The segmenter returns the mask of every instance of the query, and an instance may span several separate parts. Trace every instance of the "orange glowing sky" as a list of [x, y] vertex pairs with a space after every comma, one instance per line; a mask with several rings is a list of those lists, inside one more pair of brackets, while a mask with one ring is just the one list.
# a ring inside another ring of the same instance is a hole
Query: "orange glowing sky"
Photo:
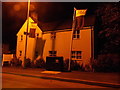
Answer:
[[[54, 23], [58, 22], [57, 25], [60, 24], [59, 21], [61, 22], [61, 19], [63, 23], [66, 19], [72, 18], [73, 12], [73, 10], [74, 6], [79, 9], [80, 8], [88, 8], [87, 14], [91, 14], [91, 12], [94, 13], [91, 11], [95, 11], [93, 10], [96, 5], [95, 3], [67, 3], [69, 2], [64, 3], [60, 2], [62, 3], [55, 2], [57, 3], [53, 2], [32, 2], [30, 8], [30, 16], [31, 16], [38, 22], [48, 23], [49, 26], [51, 22], [52, 24], [54, 20]], [[9, 43], [13, 44], [12, 47], [15, 48], [16, 40], [16, 34], [19, 30], [25, 21], [27, 16], [27, 3], [25, 2], [2, 2], [2, 17], [3, 15], [2, 20], [3, 18], [2, 22], [3, 28], [2, 33], [4, 40], [3, 38], [3, 43]], [[57, 24], [53, 24], [54, 26]], [[12, 34], [9, 34], [10, 33]]]

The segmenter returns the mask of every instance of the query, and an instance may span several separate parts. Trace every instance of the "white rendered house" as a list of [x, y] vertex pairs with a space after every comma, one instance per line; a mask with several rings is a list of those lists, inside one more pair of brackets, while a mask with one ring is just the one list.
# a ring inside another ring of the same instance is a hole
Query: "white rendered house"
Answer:
[[[30, 22], [29, 26], [29, 32], [28, 30], [29, 34], [31, 31], [30, 31], [31, 29], [35, 29], [34, 36], [33, 38], [28, 35], [27, 46], [27, 58], [31, 59], [31, 61], [34, 61], [37, 57], [38, 56], [42, 57], [46, 62], [46, 56], [54, 56], [63, 57], [63, 60], [69, 59], [71, 50], [70, 48], [71, 43], [72, 29], [58, 29], [53, 31], [51, 30], [41, 30], [35, 22], [30, 18], [29, 19]], [[72, 51], [72, 55], [71, 53], [72, 60], [76, 60], [79, 64], [83, 64], [84, 65], [89, 64], [91, 58], [94, 58], [94, 26], [90, 25], [87, 25], [82, 28], [82, 29], [77, 31], [73, 33], [73, 38]], [[27, 19], [26, 21], [17, 34], [17, 43], [16, 54], [17, 58], [18, 58], [23, 61], [24, 60], [25, 44], [25, 36], [27, 36], [23, 33], [26, 32], [27, 23]], [[55, 54], [53, 55], [50, 53], [53, 51], [55, 51]]]
[[[70, 52], [71, 40], [72, 31], [71, 29], [67, 29], [65, 30], [49, 31], [47, 31], [43, 33], [43, 37], [42, 37], [45, 42], [44, 48], [43, 55], [44, 60], [46, 60], [46, 57], [51, 55], [50, 51], [52, 51], [52, 50], [56, 52], [56, 55], [54, 56], [63, 57], [63, 60], [69, 59], [71, 50]], [[91, 27], [85, 27], [81, 30], [80, 31], [75, 33], [76, 34], [72, 34], [74, 35], [72, 47], [72, 60], [76, 60], [79, 64], [84, 64], [82, 65], [89, 64], [90, 60], [90, 59], [94, 57], [94, 34], [93, 27], [89, 26]], [[54, 34], [55, 32], [54, 36], [52, 35], [54, 31]]]
[[[32, 60], [34, 60], [37, 56], [37, 55], [41, 53], [40, 41], [42, 36], [42, 32], [41, 29], [37, 26], [37, 22], [36, 24], [32, 19], [32, 18], [29, 17], [29, 24], [28, 28], [29, 26], [28, 31], [29, 34], [27, 36], [27, 47], [26, 54], [26, 58], [28, 58]], [[25, 56], [25, 49], [26, 37], [27, 23], [27, 19], [17, 34], [17, 41], [16, 54], [17, 58], [18, 58], [23, 61]]]

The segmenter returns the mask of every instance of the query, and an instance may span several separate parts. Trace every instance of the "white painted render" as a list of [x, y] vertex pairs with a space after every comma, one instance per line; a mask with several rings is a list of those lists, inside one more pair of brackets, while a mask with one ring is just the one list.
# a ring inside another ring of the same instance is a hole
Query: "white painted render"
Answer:
[[[42, 31], [36, 24], [36, 27], [35, 38], [30, 38], [28, 35], [27, 46], [27, 57], [25, 58], [31, 58], [29, 59], [34, 60], [36, 59], [35, 54], [36, 50], [37, 51], [40, 57], [41, 57], [41, 55], [46, 62], [46, 57], [49, 56], [49, 51], [53, 50], [52, 49], [52, 44], [51, 33], [52, 31], [48, 31], [42, 32]], [[73, 39], [73, 45], [72, 50], [75, 51], [82, 51], [82, 58], [79, 60], [76, 61], [79, 63], [83, 63], [83, 65], [88, 64], [89, 64], [90, 59], [93, 58], [94, 41], [93, 39], [94, 33], [93, 28], [89, 27], [85, 27], [81, 30], [80, 31], [80, 38], [76, 39]], [[56, 36], [54, 46], [55, 51], [57, 51], [57, 56], [62, 56], [64, 59], [65, 60], [70, 58], [70, 50], [71, 40], [72, 30], [70, 29], [66, 29], [64, 30], [60, 30], [54, 31], [55, 33], [56, 31]], [[18, 58], [23, 61], [24, 59], [25, 49], [25, 45], [26, 35], [24, 35], [24, 32], [26, 32], [27, 26], [27, 19], [26, 21], [21, 28], [17, 34], [17, 43], [16, 54], [17, 58]], [[30, 18], [29, 19], [29, 28], [32, 27], [31, 22], [35, 22]], [[23, 35], [23, 40], [21, 40], [21, 35]], [[22, 55], [20, 57], [20, 51], [22, 51]], [[38, 39], [37, 37], [37, 33], [39, 34]], [[28, 31], [29, 33], [29, 30]]]
[[[92, 52], [93, 46], [91, 46], [93, 42], [90, 40], [94, 39], [92, 37], [93, 33], [93, 29], [90, 28], [92, 27], [85, 27], [81, 30], [80, 31], [80, 38], [76, 39], [73, 39], [73, 43], [72, 50], [75, 51], [82, 51], [82, 59], [78, 60], [77, 61], [77, 62], [85, 64], [89, 64], [90, 58], [92, 58], [92, 54], [90, 54], [94, 52]], [[70, 52], [71, 36], [72, 32], [71, 30], [67, 31], [68, 30], [62, 30], [60, 33], [59, 29], [58, 31], [56, 31], [55, 45], [54, 46], [56, 52], [57, 50], [57, 56], [63, 56], [64, 60], [69, 59], [70, 57]], [[46, 61], [46, 56], [49, 56], [49, 51], [51, 51], [52, 44], [51, 33], [49, 32], [44, 34], [43, 33], [43, 38], [46, 42], [45, 43], [43, 55], [44, 60]]]
[[[29, 27], [28, 32], [29, 34], [30, 28], [36, 28], [35, 37], [36, 38], [30, 38], [28, 34], [27, 36], [27, 47], [26, 58], [28, 58], [32, 60], [34, 60], [35, 56], [34, 58], [35, 54], [35, 52], [37, 49], [38, 48], [40, 47], [38, 47], [36, 48], [37, 38], [37, 34], [39, 34], [38, 38], [41, 38], [42, 37], [42, 33], [41, 29], [37, 26], [37, 24], [33, 26], [32, 26], [31, 22], [35, 22], [32, 20], [33, 19], [29, 17]], [[23, 33], [26, 32], [27, 26], [27, 19], [17, 34], [17, 43], [16, 54], [17, 58], [18, 58], [23, 61], [24, 60], [25, 50], [26, 35]], [[23, 35], [23, 40], [21, 40], [21, 35]], [[20, 55], [20, 51], [22, 51], [21, 57]]]

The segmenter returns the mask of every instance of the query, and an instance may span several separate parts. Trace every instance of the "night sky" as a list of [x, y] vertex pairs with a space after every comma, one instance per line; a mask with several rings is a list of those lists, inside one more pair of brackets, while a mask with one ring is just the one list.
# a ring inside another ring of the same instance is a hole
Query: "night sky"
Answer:
[[[64, 19], [72, 18], [73, 12], [73, 8], [76, 7], [78, 9], [87, 8], [87, 15], [92, 15], [97, 7], [98, 3], [93, 3], [85, 2], [87, 3], [77, 2], [72, 3], [66, 2], [67, 3], [57, 2], [33, 2], [31, 3], [30, 12], [30, 16], [34, 18], [36, 21], [37, 22], [50, 23]], [[19, 30], [25, 21], [27, 17], [27, 3], [25, 2], [2, 2], [2, 40], [3, 42], [1, 43], [6, 43], [10, 45], [10, 50], [14, 49], [15, 51], [16, 47], [16, 35]]]

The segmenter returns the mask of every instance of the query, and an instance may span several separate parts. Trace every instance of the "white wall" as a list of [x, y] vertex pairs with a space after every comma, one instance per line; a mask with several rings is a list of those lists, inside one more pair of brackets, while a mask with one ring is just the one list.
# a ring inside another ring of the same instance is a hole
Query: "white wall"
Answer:
[[43, 51], [43, 57], [46, 62], [46, 56], [49, 56], [49, 51], [53, 50], [52, 49], [52, 45], [51, 34], [49, 33], [45, 34], [43, 34], [43, 40], [45, 40], [45, 43]]
[[[24, 61], [25, 51], [25, 49], [26, 35], [23, 33], [26, 32], [27, 26], [27, 19], [26, 21], [21, 28], [17, 34], [17, 41], [16, 54], [17, 58], [18, 58], [23, 61]], [[36, 59], [35, 58], [35, 52], [37, 48], [39, 48], [38, 46], [36, 49], [36, 45], [38, 41], [37, 40], [37, 34], [39, 34], [38, 38], [41, 38], [42, 36], [42, 32], [40, 28], [36, 25], [37, 26], [33, 26], [36, 28], [35, 34], [35, 38], [28, 37], [30, 36], [28, 34], [27, 38], [27, 47], [26, 58], [30, 58], [32, 60]], [[31, 24], [31, 22], [35, 22], [30, 18], [29, 19], [29, 26], [28, 33], [29, 33], [31, 27], [33, 27]], [[23, 35], [23, 40], [21, 40], [21, 35]], [[22, 55], [20, 57], [20, 51], [22, 51]]]
[[[51, 33], [50, 31], [43, 34], [42, 33], [41, 29], [37, 26], [36, 28], [36, 32], [35, 32], [36, 34], [39, 33], [38, 40], [36, 35], [35, 38], [30, 38], [28, 35], [27, 46], [27, 58], [31, 58], [29, 59], [34, 60], [35, 58], [35, 51], [39, 51], [38, 52], [41, 57], [43, 55], [44, 60], [46, 61], [46, 57], [49, 56], [49, 51], [53, 50], [52, 49], [52, 44]], [[92, 49], [91, 42], [92, 44], [91, 38], [92, 36], [91, 29], [92, 31], [91, 27], [85, 27], [81, 30], [80, 31], [80, 38], [78, 39], [73, 39], [73, 46], [72, 50], [78, 51], [82, 51], [82, 58], [80, 62], [81, 62], [85, 64], [89, 63], [89, 61], [92, 56]], [[70, 55], [70, 47], [72, 31], [70, 30], [59, 30], [54, 32], [56, 32], [55, 46], [54, 44], [55, 48], [54, 46], [55, 51], [57, 51], [57, 56], [63, 56], [64, 60], [67, 59], [69, 59]], [[17, 58], [19, 58], [19, 56], [22, 61], [24, 60], [25, 44], [26, 36], [24, 34], [25, 30], [26, 32], [27, 20], [21, 28], [17, 35], [17, 45], [16, 52]], [[23, 39], [21, 42], [20, 38], [21, 40], [21, 35], [23, 35]], [[34, 22], [30, 17], [30, 22]], [[20, 56], [20, 51], [22, 51], [22, 56]], [[29, 27], [32, 25], [30, 24], [29, 24], [30, 26]]]
[[[91, 27], [86, 27], [88, 28], [84, 28], [83, 30], [80, 30], [80, 38], [78, 39], [73, 39], [73, 45], [72, 49], [74, 52], [74, 50], [78, 51], [82, 51], [82, 58], [80, 62], [80, 63], [82, 62], [84, 64], [88, 64], [91, 57], [92, 57], [91, 54], [91, 48], [92, 50], [91, 45], [91, 33], [92, 35], [91, 31]], [[72, 31], [64, 31], [60, 32], [56, 32], [55, 47], [56, 52], [57, 50], [57, 56], [63, 56], [64, 58], [64, 60], [69, 58], [70, 56], [70, 51], [71, 35]], [[49, 56], [49, 51], [51, 50], [52, 46], [52, 41], [50, 37], [51, 35], [51, 33], [45, 33], [47, 34], [43, 34], [43, 38], [46, 40], [44, 48], [43, 57], [46, 61], [46, 56]]]

